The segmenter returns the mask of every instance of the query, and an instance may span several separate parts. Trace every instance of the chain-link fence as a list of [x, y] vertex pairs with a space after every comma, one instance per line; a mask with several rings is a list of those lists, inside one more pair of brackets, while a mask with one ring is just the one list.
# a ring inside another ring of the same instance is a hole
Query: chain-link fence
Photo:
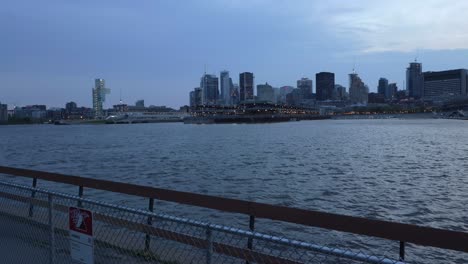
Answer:
[[94, 263], [300, 263], [383, 263], [394, 264], [403, 262], [383, 257], [372, 256], [359, 251], [353, 251], [314, 244], [247, 230], [145, 211], [92, 200], [11, 183], [1, 182], [0, 187], [0, 227], [2, 238], [0, 249], [4, 263], [72, 263], [73, 250], [71, 244], [69, 209], [75, 207], [83, 208], [92, 212], [93, 223], [92, 256]]

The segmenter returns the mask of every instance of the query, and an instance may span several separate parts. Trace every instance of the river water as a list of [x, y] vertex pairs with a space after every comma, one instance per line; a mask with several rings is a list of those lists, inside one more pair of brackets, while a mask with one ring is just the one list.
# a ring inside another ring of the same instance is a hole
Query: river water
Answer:
[[[383, 120], [336, 120], [308, 121], [268, 124], [185, 125], [180, 123], [124, 125], [84, 125], [68, 126], [34, 125], [0, 127], [0, 164], [4, 166], [20, 167], [138, 184], [309, 209], [463, 231], [468, 231], [468, 143], [468, 122], [456, 120], [426, 119], [387, 119]], [[181, 210], [163, 203], [166, 212], [227, 224], [237, 225], [240, 220], [229, 217], [215, 218], [216, 212]], [[91, 191], [93, 197], [144, 208], [147, 204], [140, 200]]]

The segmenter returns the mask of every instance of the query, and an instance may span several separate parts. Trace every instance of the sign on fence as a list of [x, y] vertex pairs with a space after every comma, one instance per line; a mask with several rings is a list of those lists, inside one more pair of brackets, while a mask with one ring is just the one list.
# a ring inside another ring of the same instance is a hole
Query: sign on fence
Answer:
[[90, 264], [94, 263], [93, 248], [93, 217], [91, 211], [79, 208], [71, 207], [69, 209], [69, 224], [70, 246], [71, 257], [73, 261], [82, 264]]

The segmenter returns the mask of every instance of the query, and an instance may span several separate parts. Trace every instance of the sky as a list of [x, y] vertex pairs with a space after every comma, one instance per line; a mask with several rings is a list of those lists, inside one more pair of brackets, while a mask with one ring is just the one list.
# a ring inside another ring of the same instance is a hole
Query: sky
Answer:
[[376, 91], [379, 77], [384, 77], [404, 88], [405, 70], [409, 63], [416, 59], [423, 64], [423, 71], [434, 71], [447, 69], [468, 68], [468, 1], [436, 0], [394, 0], [390, 1], [370, 0], [329, 0], [325, 1], [303, 0], [148, 0], [130, 1], [118, 0], [82, 1], [44, 0], [5, 0], [0, 10], [0, 102], [9, 104], [9, 109], [16, 105], [45, 104], [49, 107], [64, 107], [66, 102], [74, 101], [80, 106], [92, 107], [92, 89], [95, 78], [104, 78], [111, 92], [104, 104], [108, 107], [117, 104], [121, 98], [125, 104], [134, 104], [137, 99], [144, 99], [146, 105], [164, 105], [177, 108], [188, 103], [189, 92], [199, 85], [203, 72], [219, 75], [221, 70], [229, 70], [234, 83], [238, 83], [239, 73], [246, 71], [254, 72], [256, 84], [268, 83], [275, 87], [295, 86], [298, 79], [305, 77], [313, 79], [315, 93], [315, 73], [323, 71], [335, 72], [336, 83], [348, 86], [348, 75], [354, 68], [371, 90]]

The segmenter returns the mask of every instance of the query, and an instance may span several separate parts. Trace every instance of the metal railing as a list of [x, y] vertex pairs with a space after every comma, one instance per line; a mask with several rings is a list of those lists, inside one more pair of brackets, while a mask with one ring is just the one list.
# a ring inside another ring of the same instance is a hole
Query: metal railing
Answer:
[[[405, 260], [405, 248], [408, 243], [468, 253], [468, 233], [376, 220], [266, 204], [252, 202], [149, 187], [38, 171], [4, 167], [0, 167], [0, 173], [33, 178], [33, 188], [6, 183], [0, 185], [28, 191], [27, 196], [15, 195], [10, 192], [0, 192], [0, 197], [28, 204], [27, 215], [31, 218], [36, 206], [48, 207], [45, 201], [38, 198], [38, 193], [51, 195], [72, 201], [72, 204], [84, 207], [92, 205], [137, 215], [142, 221], [129, 221], [116, 217], [98, 213], [98, 217], [105, 222], [119, 223], [120, 227], [141, 233], [144, 252], [155, 250], [153, 241], [156, 237], [206, 250], [206, 254], [198, 253], [205, 257], [207, 263], [219, 263], [208, 261], [214, 253], [239, 260], [263, 263], [305, 263], [312, 261], [319, 263], [329, 262], [318, 262], [319, 256], [331, 256], [369, 263], [397, 263]], [[362, 253], [287, 239], [255, 232], [255, 221], [258, 217], [315, 227], [392, 240], [399, 242], [398, 261], [383, 257], [378, 257]], [[155, 199], [249, 215], [249, 231], [154, 213], [154, 203]], [[145, 197], [149, 198], [148, 212], [104, 203], [82, 198], [85, 187]], [[78, 196], [71, 196], [52, 192], [36, 188], [37, 179], [70, 184], [78, 186]], [[182, 225], [200, 229], [195, 235], [169, 229], [154, 227], [161, 221], [170, 222], [173, 226]], [[302, 253], [286, 254], [290, 249], [303, 251]], [[303, 256], [314, 256], [310, 260]], [[264, 253], [257, 249], [266, 249]], [[57, 205], [53, 208], [64, 208]], [[213, 237], [216, 232], [222, 233]], [[329, 263], [336, 263], [335, 259]], [[206, 262], [198, 261], [188, 263]]]

